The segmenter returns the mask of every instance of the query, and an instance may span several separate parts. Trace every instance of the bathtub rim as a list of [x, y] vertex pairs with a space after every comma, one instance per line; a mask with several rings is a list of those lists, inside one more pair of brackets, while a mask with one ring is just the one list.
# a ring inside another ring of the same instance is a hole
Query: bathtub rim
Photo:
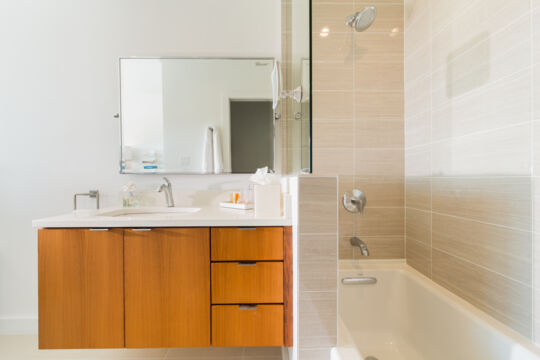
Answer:
[[528, 351], [540, 359], [540, 346], [535, 345], [532, 340], [527, 338], [468, 302], [437, 283], [406, 263], [406, 259], [368, 259], [364, 260], [339, 260], [338, 277], [338, 290], [342, 286], [341, 279], [346, 274], [353, 271], [372, 270], [391, 270], [398, 271], [410, 278], [428, 291], [432, 293], [453, 308], [464, 313], [474, 321], [490, 328], [490, 330], [509, 339], [515, 346], [519, 346]]

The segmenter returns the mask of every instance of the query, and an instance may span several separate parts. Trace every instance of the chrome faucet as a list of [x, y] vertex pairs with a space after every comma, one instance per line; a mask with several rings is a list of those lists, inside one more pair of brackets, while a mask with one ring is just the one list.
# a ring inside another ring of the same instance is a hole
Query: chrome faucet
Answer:
[[168, 208], [169, 207], [173, 207], [175, 206], [173, 196], [172, 189], [172, 185], [170, 181], [165, 177], [163, 177], [164, 182], [166, 183], [160, 185], [157, 190], [159, 192], [164, 192]]
[[357, 237], [351, 237], [350, 240], [350, 244], [354, 247], [359, 247], [361, 252], [362, 256], [368, 256], [370, 255], [369, 252], [367, 245], [362, 240]]

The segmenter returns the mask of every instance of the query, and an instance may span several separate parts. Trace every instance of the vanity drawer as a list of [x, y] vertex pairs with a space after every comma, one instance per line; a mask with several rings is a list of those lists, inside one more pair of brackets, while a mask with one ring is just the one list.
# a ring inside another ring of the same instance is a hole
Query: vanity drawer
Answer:
[[254, 261], [259, 260], [283, 260], [283, 227], [256, 227], [254, 228], [212, 228], [211, 237], [211, 255], [212, 261], [235, 261], [250, 260]]
[[263, 262], [243, 263], [233, 262], [231, 263], [212, 263], [212, 303], [217, 304], [236, 304], [259, 303], [283, 303], [283, 262]]
[[212, 346], [283, 346], [283, 305], [216, 305], [212, 307]]

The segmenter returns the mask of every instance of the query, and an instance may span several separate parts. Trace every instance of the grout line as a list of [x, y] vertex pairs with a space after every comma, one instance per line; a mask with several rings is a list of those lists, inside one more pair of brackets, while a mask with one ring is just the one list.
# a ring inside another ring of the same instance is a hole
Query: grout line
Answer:
[[441, 216], [444, 216], [453, 218], [463, 220], [480, 224], [498, 227], [510, 230], [517, 231], [530, 234], [533, 234], [533, 232], [529, 230], [525, 230], [520, 228], [507, 226], [505, 225], [494, 223], [479, 220], [451, 214], [432, 210], [431, 211], [412, 207], [409, 208], [417, 211], [428, 212]]
[[527, 288], [533, 289], [533, 288], [532, 284], [527, 284], [520, 280], [518, 280], [503, 274], [497, 271], [487, 267], [474, 262], [465, 258], [461, 257], [439, 248], [435, 248], [436, 251], [443, 253], [451, 257], [458, 259], [458, 260], [466, 262], [474, 267], [477, 267], [489, 272], [497, 275], [513, 282], [519, 283], [519, 284], [524, 286]]

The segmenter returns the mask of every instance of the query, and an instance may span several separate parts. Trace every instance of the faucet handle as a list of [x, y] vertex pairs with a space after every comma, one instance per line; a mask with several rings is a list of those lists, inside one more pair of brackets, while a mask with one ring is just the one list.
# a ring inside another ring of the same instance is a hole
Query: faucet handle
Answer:
[[167, 177], [163, 177], [163, 179], [167, 185], [167, 186], [171, 186], [171, 183]]

